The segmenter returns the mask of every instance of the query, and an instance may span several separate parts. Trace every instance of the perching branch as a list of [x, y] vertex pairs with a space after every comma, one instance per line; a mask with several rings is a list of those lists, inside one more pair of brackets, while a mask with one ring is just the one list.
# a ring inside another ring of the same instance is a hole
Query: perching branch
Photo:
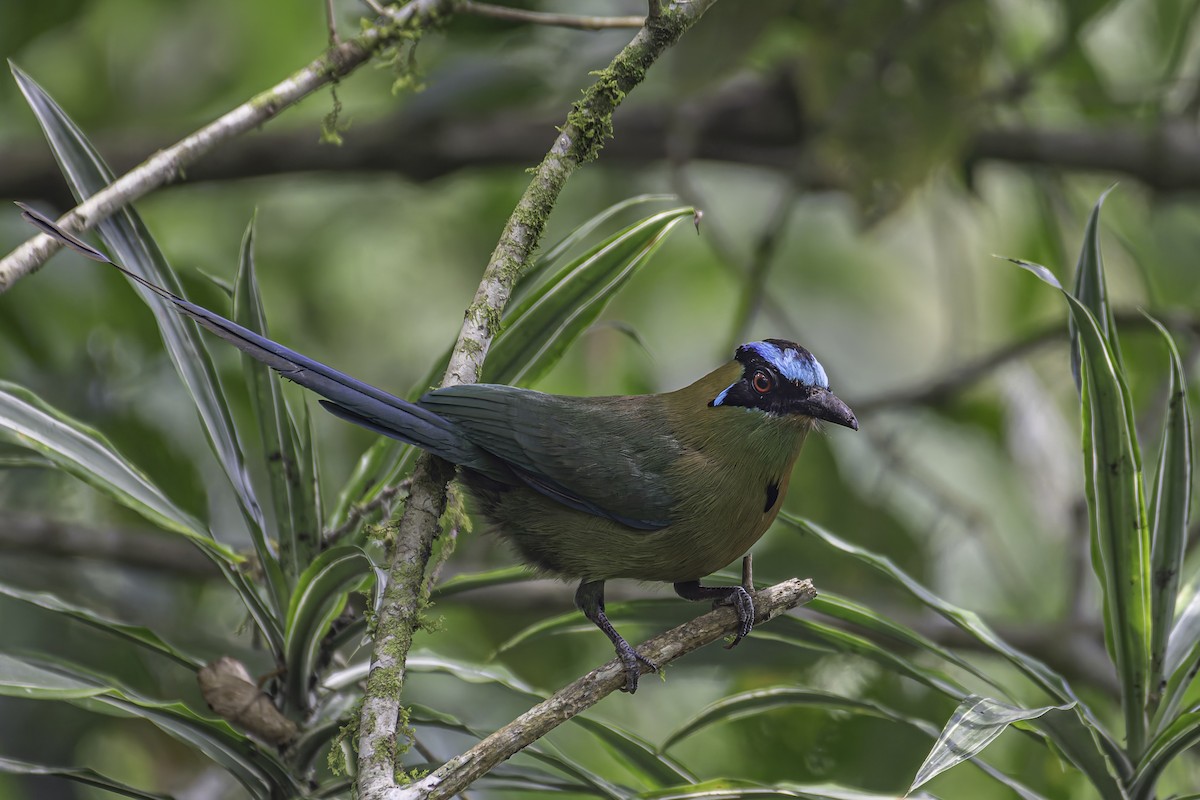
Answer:
[[[466, 315], [443, 379], [444, 386], [475, 382], [514, 286], [536, 250], [548, 218], [568, 177], [581, 165], [595, 158], [612, 133], [612, 112], [643, 79], [647, 70], [716, 0], [692, 0], [674, 3], [645, 25], [597, 77], [572, 110], [506, 224]], [[399, 790], [396, 781], [400, 712], [406, 660], [423, 603], [422, 588], [440, 518], [446, 510], [447, 485], [453, 474], [448, 464], [426, 454], [417, 459], [409, 497], [398, 531], [387, 584], [377, 618], [370, 670], [359, 719], [357, 796], [366, 800], [388, 797]]]
[[[82, 203], [58, 220], [58, 225], [68, 232], [79, 233], [89, 229], [115, 212], [172, 180], [190, 164], [221, 143], [260, 126], [315, 90], [352, 72], [381, 48], [407, 33], [442, 21], [456, 10], [458, 0], [415, 0], [391, 15], [389, 23], [368, 28], [356, 37], [328, 50], [309, 65], [171, 146], [156, 153], [140, 165]], [[45, 234], [38, 234], [21, 245], [0, 261], [0, 292], [7, 290], [18, 279], [35, 270], [60, 248], [58, 242]]]
[[[451, 797], [496, 766], [566, 721], [595, 704], [624, 685], [625, 677], [621, 663], [615, 659], [580, 678], [419, 781], [406, 787], [399, 787], [383, 795], [388, 800], [436, 800]], [[712, 643], [733, 632], [737, 621], [735, 612], [731, 608], [721, 607], [658, 636], [638, 647], [639, 652], [661, 667], [701, 647]], [[756, 624], [760, 624], [782, 613], [812, 600], [817, 594], [810, 580], [792, 579], [755, 593]]]
[[645, 18], [638, 16], [591, 16], [540, 12], [495, 5], [474, 0], [463, 0], [459, 10], [463, 13], [509, 21], [588, 30], [598, 30], [616, 28], [641, 28], [645, 22]]

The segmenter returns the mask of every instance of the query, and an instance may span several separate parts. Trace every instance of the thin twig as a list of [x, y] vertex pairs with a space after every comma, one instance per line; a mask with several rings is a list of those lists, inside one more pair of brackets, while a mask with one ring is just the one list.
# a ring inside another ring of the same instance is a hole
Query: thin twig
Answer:
[[[457, 0], [415, 0], [390, 16], [388, 24], [369, 28], [356, 37], [330, 49], [307, 66], [171, 146], [158, 152], [56, 221], [66, 231], [77, 234], [93, 227], [120, 209], [182, 175], [186, 167], [220, 144], [262, 125], [288, 107], [325, 85], [349, 74], [368, 60], [376, 51], [414, 29], [443, 20], [456, 9]], [[46, 234], [38, 234], [25, 242], [0, 261], [0, 292], [6, 291], [18, 279], [35, 270], [60, 248], [59, 242]]]
[[325, 0], [325, 7], [326, 19], [329, 36], [328, 42], [331, 47], [337, 47], [340, 43], [336, 26], [334, 6], [334, 0]]
[[603, 29], [626, 28], [641, 28], [645, 23], [645, 18], [637, 16], [590, 16], [540, 12], [495, 5], [475, 0], [462, 0], [459, 10], [463, 13], [503, 20], [594, 31]]
[[745, 286], [734, 326], [734, 338], [730, 349], [745, 341], [745, 337], [752, 322], [763, 303], [767, 279], [771, 265], [787, 230], [787, 224], [791, 218], [792, 211], [802, 194], [803, 188], [798, 182], [792, 180], [784, 190], [756, 241], [745, 277]]
[[[522, 749], [623, 686], [625, 681], [624, 667], [615, 659], [575, 681], [416, 783], [388, 792], [385, 800], [438, 800], [452, 796]], [[660, 635], [637, 647], [639, 652], [661, 668], [688, 653], [719, 640], [733, 632], [737, 622], [736, 612], [730, 607], [721, 607]], [[756, 622], [760, 624], [782, 613], [812, 600], [817, 594], [810, 580], [791, 579], [754, 594]]]
[[[1005, 363], [1028, 356], [1045, 345], [1065, 339], [1066, 327], [1061, 323], [1054, 323], [1024, 339], [1004, 345], [991, 352], [936, 377], [925, 380], [909, 389], [887, 391], [866, 399], [853, 401], [852, 406], [860, 417], [886, 409], [917, 406], [936, 406], [946, 402], [971, 385], [988, 376]], [[1200, 334], [1200, 315], [1167, 313], [1161, 317], [1168, 328], [1184, 328]], [[1142, 314], [1137, 312], [1117, 312], [1113, 315], [1120, 327], [1146, 328], [1150, 324]]]
[[[400, 494], [407, 491], [413, 480], [409, 477], [390, 487], [385, 488], [375, 497], [367, 503], [351, 507], [347, 514], [345, 523], [336, 528], [325, 532], [323, 536], [323, 546], [330, 547], [343, 537], [355, 529], [361, 520], [376, 511], [384, 508]], [[385, 518], [391, 515], [383, 514]]]

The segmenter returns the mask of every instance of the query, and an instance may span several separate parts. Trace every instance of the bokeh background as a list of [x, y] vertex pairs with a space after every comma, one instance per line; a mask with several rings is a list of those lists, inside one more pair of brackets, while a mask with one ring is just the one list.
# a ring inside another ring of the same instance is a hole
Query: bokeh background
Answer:
[[[1061, 671], [1120, 726], [1086, 539], [1077, 401], [1068, 363], [1064, 306], [1054, 292], [994, 254], [1035, 259], [1069, 281], [1090, 206], [1116, 180], [1104, 209], [1103, 250], [1147, 452], [1153, 452], [1165, 398], [1166, 358], [1138, 308], [1168, 321], [1193, 375], [1200, 318], [1200, 184], [1198, 3], [1187, 0], [804, 0], [724, 0], [657, 64], [615, 116], [616, 139], [570, 181], [550, 221], [550, 242], [614, 202], [642, 193], [673, 193], [704, 211], [698, 233], [683, 225], [537, 388], [574, 395], [673, 390], [728, 358], [737, 343], [770, 336], [795, 339], [814, 351], [863, 425], [810, 438], [785, 507], [895, 562], [948, 600], [980, 613], [1014, 644]], [[227, 299], [206, 276], [232, 280], [243, 230], [257, 214], [259, 278], [274, 338], [383, 388], [404, 393], [453, 339], [500, 229], [578, 92], [629, 38], [629, 30], [586, 32], [461, 16], [415, 48], [416, 73], [379, 60], [310, 99], [190, 167], [182, 181], [135, 204], [194, 299], [223, 310]], [[329, 36], [319, 1], [0, 0], [0, 52], [33, 77], [74, 117], [119, 173], [297, 69], [321, 52]], [[217, 520], [227, 542], [246, 547], [245, 532], [146, 307], [113, 272], [63, 253], [0, 296], [0, 373], [102, 431], [186, 508]], [[200, 556], [67, 476], [47, 469], [0, 470], [0, 578], [152, 627], [206, 658], [232, 653], [262, 672], [271, 668], [244, 630], [235, 596]], [[891, 722], [786, 708], [705, 731], [671, 750], [702, 777], [833, 783], [902, 795], [931, 742]], [[753, 637], [731, 653], [711, 647], [670, 668], [666, 682], [605, 700], [594, 712], [656, 743], [699, 708], [731, 692], [776, 685], [810, 686], [882, 702], [941, 726], [955, 703], [871, 663], [845, 655], [805, 652]], [[0, 698], [0, 755], [82, 765], [180, 797], [237, 796], [202, 759], [148, 725], [70, 706]], [[457, 596], [435, 607], [441, 630], [419, 633], [417, 648], [472, 661], [490, 660], [550, 692], [611, 655], [599, 633], [562, 634], [496, 650], [526, 625], [571, 610], [571, 587], [542, 581]], [[0, 599], [0, 648], [62, 653], [156, 695], [204, 707], [190, 677], [27, 605]], [[754, 549], [757, 579], [805, 578], [885, 612], [953, 648], [973, 645], [860, 567], [778, 525]], [[73, 204], [31, 113], [8, 76], [0, 82], [0, 196], [63, 212]], [[1051, 798], [1087, 798], [1091, 790], [1047, 749], [1009, 732], [988, 753], [993, 763]], [[522, 701], [485, 684], [470, 690], [444, 676], [414, 675], [405, 697], [495, 727], [523, 710]], [[343, 482], [372, 435], [321, 413], [315, 418], [328, 492]], [[463, 536], [446, 575], [513, 563], [503, 546], [479, 531]], [[1011, 798], [1011, 791], [964, 766], [930, 784], [942, 798]], [[0, 777], [0, 798], [92, 797], [103, 793], [57, 780]], [[620, 781], [624, 769], [571, 729], [551, 737], [573, 758]], [[644, 636], [698, 612], [682, 601], [668, 611], [622, 620], [627, 636]], [[541, 10], [637, 14], [644, 4], [615, 2], [525, 3]], [[1167, 790], [1200, 787], [1200, 762], [1185, 756], [1167, 773]], [[0, 248], [7, 252], [31, 234], [15, 212], [0, 214]], [[670, 596], [669, 586], [612, 585], [612, 599]], [[339, 30], [351, 36], [367, 8], [337, 0]], [[212, 347], [231, 387], [241, 383], [236, 353]], [[426, 743], [442, 759], [461, 749], [464, 739], [444, 733]], [[341, 145], [320, 141], [336, 101]], [[1000, 675], [1007, 667], [972, 653]]]

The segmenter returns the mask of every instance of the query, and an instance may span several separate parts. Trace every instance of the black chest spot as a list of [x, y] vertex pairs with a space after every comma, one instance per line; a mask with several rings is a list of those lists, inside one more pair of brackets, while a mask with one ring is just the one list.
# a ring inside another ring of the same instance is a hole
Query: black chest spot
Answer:
[[775, 480], [767, 485], [765, 493], [765, 504], [763, 509], [763, 513], [769, 512], [775, 505], [778, 500], [779, 494], [779, 481]]

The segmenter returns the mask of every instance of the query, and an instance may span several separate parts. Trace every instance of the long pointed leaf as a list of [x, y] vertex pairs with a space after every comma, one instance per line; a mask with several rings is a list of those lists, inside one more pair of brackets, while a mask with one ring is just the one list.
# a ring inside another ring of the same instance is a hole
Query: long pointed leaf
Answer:
[[681, 220], [694, 216], [694, 208], [684, 207], [659, 213], [632, 225], [593, 248], [575, 261], [567, 265], [514, 309], [489, 352], [482, 371], [481, 381], [530, 385], [547, 372], [561, 357], [565, 351], [597, 318], [615, 294], [655, 252], [671, 229]]
[[[305, 508], [298, 451], [280, 381], [267, 366], [243, 353], [242, 361], [255, 421], [261, 437], [280, 552], [278, 559], [264, 540], [265, 531], [255, 536], [255, 546], [269, 581], [280, 600], [280, 608], [285, 605], [291, 580], [298, 576], [317, 549], [314, 542], [319, 536], [311, 507]], [[269, 335], [255, 272], [254, 256], [255, 224], [253, 219], [248, 226], [242, 241], [233, 302], [233, 320], [264, 337]]]
[[918, 770], [909, 789], [909, 793], [926, 783], [937, 775], [971, 758], [980, 752], [1011, 724], [1036, 719], [1052, 711], [1067, 711], [1069, 706], [1052, 706], [1030, 709], [1021, 708], [983, 697], [973, 695], [963, 700], [943, 729], [932, 749]]
[[1155, 784], [1164, 769], [1174, 758], [1200, 742], [1200, 706], [1179, 716], [1150, 742], [1145, 753], [1134, 781], [1131, 795], [1135, 797], [1152, 797]]
[[[900, 713], [875, 701], [846, 698], [826, 692], [790, 687], [774, 687], [737, 694], [718, 700], [703, 709], [668, 735], [661, 748], [665, 750], [684, 738], [713, 725], [756, 716], [780, 708], [809, 707], [882, 719], [911, 727], [934, 739], [938, 739], [939, 731], [935, 726], [924, 720]], [[1012, 789], [1025, 800], [1043, 800], [1040, 795], [979, 759], [971, 759], [972, 763], [988, 775]]]
[[[1188, 639], [1188, 632], [1182, 630], [1177, 641], [1172, 630], [1188, 532], [1192, 484], [1192, 436], [1185, 375], [1181, 358], [1169, 333], [1155, 320], [1151, 319], [1167, 345], [1171, 363], [1168, 403], [1152, 496], [1151, 520], [1153, 533], [1152, 558], [1153, 591], [1152, 596], [1151, 681], [1150, 688], [1153, 697], [1170, 705], [1173, 698], [1163, 697], [1168, 643], [1178, 652], [1192, 649], [1200, 639], [1200, 630], [1191, 632], [1194, 638]], [[1179, 663], [1169, 668], [1174, 671]]]
[[0, 773], [33, 776], [49, 776], [62, 778], [106, 790], [113, 793], [143, 800], [171, 800], [170, 796], [141, 790], [110, 778], [89, 768], [81, 767], [62, 767], [37, 764], [12, 758], [0, 757]]
[[[1075, 282], [1072, 294], [1091, 312], [1099, 324], [1103, 337], [1110, 342], [1119, 370], [1125, 372], [1121, 361], [1114, 318], [1108, 299], [1100, 243], [1099, 220], [1102, 206], [1109, 193], [1115, 188], [1115, 184], [1103, 192], [1092, 209], [1085, 227], [1082, 246], [1075, 273]], [[1081, 373], [1081, 356], [1078, 325], [1072, 316], [1068, 321], [1071, 344], [1071, 361], [1073, 375], [1078, 389], [1082, 392]]]
[[364, 551], [354, 546], [338, 546], [323, 552], [299, 577], [289, 606], [285, 636], [288, 699], [294, 709], [308, 710], [309, 687], [316, 668], [322, 642], [331, 624], [344, 607], [348, 592], [368, 578], [374, 579], [372, 563]]
[[954, 606], [936, 595], [895, 565], [891, 560], [856, 546], [812, 523], [784, 512], [779, 515], [779, 520], [872, 568], [908, 591], [915, 598], [1012, 664], [1050, 696], [1063, 705], [1074, 703], [1074, 714], [1051, 723], [1047, 717], [1040, 721], [1045, 732], [1070, 760], [1084, 772], [1105, 798], [1120, 798], [1122, 794], [1116, 775], [1129, 775], [1133, 771], [1125, 754], [1063, 678], [1044, 664], [1006, 643], [974, 613]]
[[101, 678], [66, 664], [52, 664], [0, 653], [0, 694], [12, 694], [31, 699], [65, 700], [90, 707], [97, 703], [149, 721], [165, 732], [203, 753], [225, 769], [256, 797], [266, 800], [276, 795], [286, 795], [298, 788], [280, 764], [223, 722], [205, 719], [179, 703], [164, 703], [144, 698], [117, 684], [109, 678]]
[[[211, 359], [194, 326], [139, 286], [138, 291], [154, 313], [171, 359], [192, 396], [214, 451], [252, 524], [262, 525], [262, 513], [252, 488], [239, 441]], [[15, 80], [34, 113], [75, 196], [81, 201], [110, 184], [114, 176], [82, 132], [42, 88], [15, 65], [11, 65]], [[137, 214], [128, 206], [98, 224], [101, 236], [127, 269], [179, 295], [184, 295], [178, 280]]]
[[175, 646], [168, 643], [148, 628], [124, 623], [99, 615], [89, 609], [68, 603], [51, 594], [26, 591], [0, 582], [0, 595], [73, 619], [162, 655], [193, 671], [197, 671], [204, 663], [185, 653]]
[[936, 656], [978, 678], [1007, 695], [1010, 694], [996, 680], [973, 663], [911, 629], [861, 604], [827, 591], [823, 591], [807, 605], [807, 609], [886, 635], [908, 645]]
[[230, 564], [240, 560], [233, 551], [209, 537], [200, 522], [173, 504], [140, 470], [118, 453], [102, 434], [55, 409], [24, 387], [0, 381], [0, 431], [16, 443], [40, 453], [60, 468], [85, 482], [164, 529], [181, 534], [199, 545], [203, 551], [215, 560]]
[[1120, 363], [1096, 316], [1078, 299], [1063, 290], [1056, 280], [1045, 278], [1048, 271], [1025, 262], [1015, 261], [1062, 291], [1074, 322], [1082, 360], [1081, 399], [1085, 481], [1092, 537], [1092, 561], [1103, 590], [1106, 625], [1106, 642], [1115, 662], [1122, 687], [1122, 702], [1129, 748], [1136, 758], [1144, 745], [1151, 664], [1151, 539], [1132, 403]]

